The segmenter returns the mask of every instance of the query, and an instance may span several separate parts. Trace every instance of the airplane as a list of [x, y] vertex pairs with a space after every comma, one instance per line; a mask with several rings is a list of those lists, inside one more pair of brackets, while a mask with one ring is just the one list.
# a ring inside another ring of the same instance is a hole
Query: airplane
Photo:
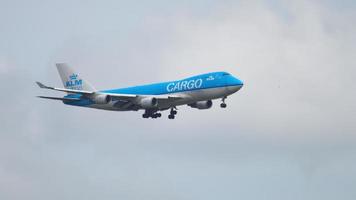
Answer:
[[144, 110], [142, 118], [158, 118], [162, 116], [161, 111], [170, 110], [168, 117], [170, 119], [174, 119], [177, 112], [177, 106], [187, 105], [193, 108], [200, 109], [210, 109], [213, 104], [212, 100], [217, 99], [222, 99], [221, 108], [227, 108], [225, 101], [228, 96], [240, 90], [243, 86], [243, 82], [237, 78], [226, 72], [215, 72], [203, 74], [180, 80], [144, 85], [124, 88], [104, 90], [96, 90], [90, 83], [85, 80], [66, 63], [57, 63], [56, 66], [63, 83], [64, 88], [49, 87], [39, 82], [36, 82], [40, 88], [54, 90], [68, 93], [63, 97], [36, 96], [40, 98], [63, 101], [62, 102], [67, 105], [92, 108], [115, 111], [133, 111]]

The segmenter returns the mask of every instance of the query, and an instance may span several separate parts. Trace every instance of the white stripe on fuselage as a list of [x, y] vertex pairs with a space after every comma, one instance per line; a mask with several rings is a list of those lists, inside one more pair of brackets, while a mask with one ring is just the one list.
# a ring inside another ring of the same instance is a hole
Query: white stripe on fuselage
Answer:
[[[186, 91], [182, 92], [172, 93], [171, 94], [182, 97], [182, 99], [170, 102], [162, 103], [159, 105], [159, 109], [166, 109], [171, 107], [176, 106], [184, 105], [194, 103], [198, 101], [203, 101], [217, 99], [230, 95], [238, 91], [242, 86], [241, 85], [237, 85], [235, 86], [229, 86], [213, 88], [195, 90], [191, 91]], [[107, 110], [122, 111], [131, 111], [124, 108], [113, 107], [116, 102], [111, 102], [107, 104], [93, 104], [87, 107]]]

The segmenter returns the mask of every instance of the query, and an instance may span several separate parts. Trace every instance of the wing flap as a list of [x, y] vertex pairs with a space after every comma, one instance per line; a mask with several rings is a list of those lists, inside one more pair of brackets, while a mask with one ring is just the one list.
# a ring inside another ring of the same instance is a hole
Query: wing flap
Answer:
[[136, 98], [141, 98], [152, 97], [157, 99], [158, 100], [172, 100], [170, 101], [179, 100], [183, 98], [184, 97], [172, 95], [142, 95], [126, 94], [108, 93], [103, 93], [111, 96], [113, 100], [115, 100], [120, 101], [118, 100], [131, 101], [138, 99]]

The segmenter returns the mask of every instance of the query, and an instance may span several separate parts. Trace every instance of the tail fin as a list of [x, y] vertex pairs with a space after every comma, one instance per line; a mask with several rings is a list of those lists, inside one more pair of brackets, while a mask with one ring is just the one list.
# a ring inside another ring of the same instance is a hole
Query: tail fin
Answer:
[[63, 84], [66, 89], [81, 90], [91, 91], [95, 91], [95, 88], [89, 83], [80, 77], [78, 73], [74, 72], [74, 70], [66, 64], [64, 63], [57, 63], [56, 66], [63, 83]]

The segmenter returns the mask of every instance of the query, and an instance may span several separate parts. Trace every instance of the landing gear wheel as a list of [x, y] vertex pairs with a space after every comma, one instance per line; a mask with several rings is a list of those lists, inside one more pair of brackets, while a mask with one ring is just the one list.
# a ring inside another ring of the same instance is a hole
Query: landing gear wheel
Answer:
[[161, 113], [156, 113], [151, 116], [153, 118], [160, 118], [161, 117]]
[[142, 117], [144, 118], [148, 118], [150, 116], [147, 114], [143, 114]]
[[175, 108], [171, 108], [170, 112], [170, 116], [171, 114], [173, 116], [177, 114], [177, 111], [173, 109]]
[[169, 120], [170, 119], [174, 119], [176, 114], [177, 114], [176, 108], [177, 109], [176, 107], [172, 107], [170, 111], [170, 115], [168, 115]]

